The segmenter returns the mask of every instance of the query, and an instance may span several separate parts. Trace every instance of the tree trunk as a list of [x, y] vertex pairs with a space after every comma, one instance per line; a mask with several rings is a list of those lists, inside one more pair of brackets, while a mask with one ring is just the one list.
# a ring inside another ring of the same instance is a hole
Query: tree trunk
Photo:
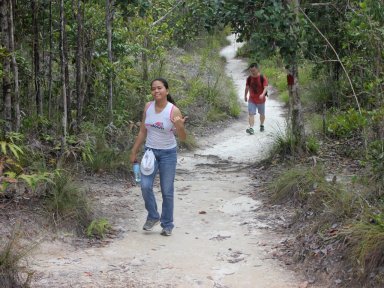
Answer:
[[76, 86], [77, 108], [77, 128], [79, 129], [81, 124], [84, 98], [83, 83], [83, 28], [82, 9], [81, 0], [77, 0], [77, 36], [76, 59]]
[[[383, 61], [381, 47], [381, 42], [376, 42], [376, 54], [375, 59], [376, 69], [376, 79], [380, 79], [382, 77], [383, 71]], [[382, 80], [377, 84], [376, 91], [376, 107], [381, 107], [383, 103], [383, 97], [384, 97], [383, 93], [383, 89], [384, 85]]]
[[[294, 139], [295, 149], [299, 154], [305, 149], [305, 129], [300, 96], [299, 89], [298, 81], [299, 77], [298, 64], [298, 56], [295, 50], [290, 56], [291, 61], [290, 66], [290, 71], [293, 77], [293, 85], [289, 85], [289, 94], [291, 97], [290, 101], [291, 121], [291, 131]], [[288, 0], [289, 3], [295, 12], [296, 18], [291, 24], [292, 28], [291, 30], [294, 31], [296, 26], [300, 25], [298, 17], [299, 13], [299, 0]], [[299, 37], [297, 34], [295, 41], [299, 41]]]
[[[84, 63], [84, 90], [85, 88], [84, 95], [84, 101], [83, 108], [87, 107], [90, 103], [95, 93], [94, 92], [94, 70], [92, 62], [93, 59], [94, 47], [92, 40], [92, 36], [85, 33], [83, 33], [83, 45], [84, 60], [83, 65]], [[84, 16], [85, 16], [84, 9], [82, 14], [84, 18]], [[83, 9], [84, 7], [86, 5], [83, 5]]]
[[38, 14], [38, 5], [37, 0], [31, 0], [32, 19], [33, 39], [33, 66], [34, 74], [33, 72], [34, 83], [35, 97], [37, 112], [38, 116], [43, 114], [43, 104], [41, 92], [40, 87], [40, 60], [39, 41], [39, 37]]
[[66, 93], [67, 89], [66, 85], [65, 68], [67, 65], [67, 60], [65, 56], [64, 47], [65, 24], [64, 16], [64, 0], [60, 0], [60, 55], [60, 59], [62, 90], [62, 101], [63, 105], [62, 124], [63, 131], [62, 149], [63, 149], [66, 143], [67, 129], [67, 97]]
[[[11, 77], [10, 79], [11, 72], [11, 64], [10, 57], [7, 56], [3, 58], [2, 68], [3, 72], [2, 86], [3, 98], [3, 118], [5, 122], [5, 131], [12, 131], [12, 105], [11, 82]], [[9, 53], [10, 49], [10, 41], [9, 16], [9, 0], [0, 0], [1, 30], [1, 37], [2, 45]]]
[[20, 97], [18, 66], [15, 55], [15, 50], [14, 29], [13, 4], [13, 0], [9, 0], [9, 18], [10, 40], [10, 50], [12, 57], [12, 66], [14, 82], [14, 96], [13, 101], [14, 117], [13, 121], [14, 119], [13, 127], [14, 131], [18, 132], [20, 128], [21, 119], [20, 112], [20, 106], [19, 101]]
[[84, 98], [84, 102], [83, 106], [86, 107], [89, 105], [94, 94], [93, 76], [94, 72], [93, 67], [92, 69], [93, 50], [91, 46], [90, 41], [91, 40], [87, 39], [87, 35], [84, 34], [84, 50], [85, 60], [84, 65], [85, 73], [84, 77], [85, 87]]
[[52, 14], [52, 0], [50, 0], [49, 7], [49, 48], [48, 77], [48, 119], [51, 119], [52, 115], [52, 68], [53, 48], [53, 35]]
[[298, 67], [296, 63], [291, 65], [291, 71], [294, 78], [294, 84], [290, 86], [289, 96], [293, 97], [290, 99], [291, 111], [291, 131], [294, 138], [296, 150], [299, 153], [303, 151], [305, 147], [305, 132], [302, 108], [298, 84]]
[[[114, 1], [112, 0], [106, 0], [106, 21], [107, 39], [108, 59], [111, 66], [112, 66], [113, 61], [112, 48], [112, 29], [113, 13], [113, 9]], [[110, 68], [110, 70], [108, 73], [107, 81], [108, 91], [108, 106], [109, 120], [113, 122], [113, 73]]]
[[[68, 58], [69, 60], [68, 53], [68, 42], [66, 30], [64, 28], [63, 35], [63, 49], [66, 62], [65, 60], [65, 68], [64, 72], [65, 80], [66, 93], [67, 101], [66, 99], [67, 105], [67, 126], [70, 130], [71, 128], [72, 118], [71, 111], [72, 105], [72, 101], [69, 77], [69, 71]], [[64, 20], [63, 18], [64, 24], [65, 28], [67, 24], [67, 20], [64, 13]]]
[[149, 41], [147, 36], [145, 36], [143, 44], [144, 49], [145, 49], [142, 53], [142, 57], [143, 75], [143, 79], [144, 81], [148, 81], [148, 57], [147, 52], [149, 44]]

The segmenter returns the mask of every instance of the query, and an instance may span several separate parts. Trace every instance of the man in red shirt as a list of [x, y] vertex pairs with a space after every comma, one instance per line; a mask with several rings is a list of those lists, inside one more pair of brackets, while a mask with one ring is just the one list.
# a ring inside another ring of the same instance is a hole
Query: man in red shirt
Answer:
[[[250, 74], [246, 81], [246, 85], [244, 98], [247, 103], [248, 101], [249, 123], [250, 127], [245, 131], [251, 135], [255, 134], [254, 133], [254, 129], [256, 110], [260, 115], [260, 131], [264, 131], [265, 111], [265, 105], [268, 82], [267, 78], [261, 74], [258, 64], [252, 63], [249, 68]], [[248, 91], [250, 95], [248, 99]]]

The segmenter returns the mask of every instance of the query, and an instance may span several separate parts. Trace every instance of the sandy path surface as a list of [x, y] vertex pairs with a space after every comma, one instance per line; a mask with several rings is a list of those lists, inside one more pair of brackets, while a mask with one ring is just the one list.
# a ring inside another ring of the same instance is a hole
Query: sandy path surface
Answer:
[[[229, 287], [245, 287], [274, 288], [299, 287], [300, 278], [277, 261], [271, 258], [265, 247], [267, 243], [279, 243], [282, 239], [266, 228], [269, 224], [258, 221], [255, 210], [262, 205], [261, 201], [251, 199], [248, 195], [253, 188], [247, 169], [239, 169], [264, 157], [272, 141], [272, 136], [284, 123], [282, 106], [277, 102], [270, 99], [267, 104], [266, 132], [257, 132], [252, 136], [246, 135], [246, 107], [244, 102], [242, 115], [240, 119], [216, 135], [201, 141], [201, 148], [193, 153], [184, 153], [179, 155], [177, 172], [175, 203], [175, 225], [174, 234], [170, 237], [160, 236], [160, 225], [150, 233], [141, 230], [146, 214], [138, 186], [127, 189], [123, 182], [108, 183], [94, 179], [94, 183], [89, 183], [90, 189], [99, 189], [110, 192], [113, 196], [100, 200], [102, 204], [119, 211], [111, 221], [123, 231], [121, 236], [103, 247], [79, 247], [58, 241], [43, 242], [31, 260], [32, 269], [37, 271], [32, 287]], [[227, 73], [233, 77], [241, 100], [243, 96], [245, 78], [243, 71], [247, 65], [244, 61], [234, 58], [237, 47], [232, 36], [232, 44], [222, 50], [222, 55], [228, 59]], [[129, 202], [129, 209], [120, 208], [120, 203]], [[159, 191], [156, 198], [161, 201]], [[112, 201], [113, 205], [107, 204]]]

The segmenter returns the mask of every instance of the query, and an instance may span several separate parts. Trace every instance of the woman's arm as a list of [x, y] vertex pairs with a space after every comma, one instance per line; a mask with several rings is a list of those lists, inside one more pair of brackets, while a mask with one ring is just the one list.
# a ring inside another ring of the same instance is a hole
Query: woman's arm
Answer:
[[146, 112], [150, 104], [151, 103], [147, 103], [144, 110], [142, 120], [140, 127], [140, 129], [138, 135], [135, 140], [134, 144], [131, 150], [130, 159], [131, 163], [134, 163], [137, 159], [137, 154], [139, 150], [140, 146], [141, 147], [145, 140], [147, 135], [147, 130], [145, 126], [145, 122]]
[[185, 141], [187, 136], [184, 124], [187, 117], [183, 117], [180, 110], [175, 106], [173, 112], [171, 121], [173, 122], [176, 128], [177, 133], [178, 137], [181, 141]]

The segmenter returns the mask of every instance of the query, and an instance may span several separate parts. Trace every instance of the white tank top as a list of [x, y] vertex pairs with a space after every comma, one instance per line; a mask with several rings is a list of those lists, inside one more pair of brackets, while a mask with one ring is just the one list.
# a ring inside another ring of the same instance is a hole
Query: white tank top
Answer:
[[156, 113], [155, 109], [155, 105], [154, 101], [152, 101], [146, 111], [145, 125], [147, 130], [146, 147], [156, 149], [169, 149], [176, 148], [177, 144], [174, 132], [175, 127], [171, 120], [172, 114], [175, 106], [171, 103], [169, 101], [161, 113]]

